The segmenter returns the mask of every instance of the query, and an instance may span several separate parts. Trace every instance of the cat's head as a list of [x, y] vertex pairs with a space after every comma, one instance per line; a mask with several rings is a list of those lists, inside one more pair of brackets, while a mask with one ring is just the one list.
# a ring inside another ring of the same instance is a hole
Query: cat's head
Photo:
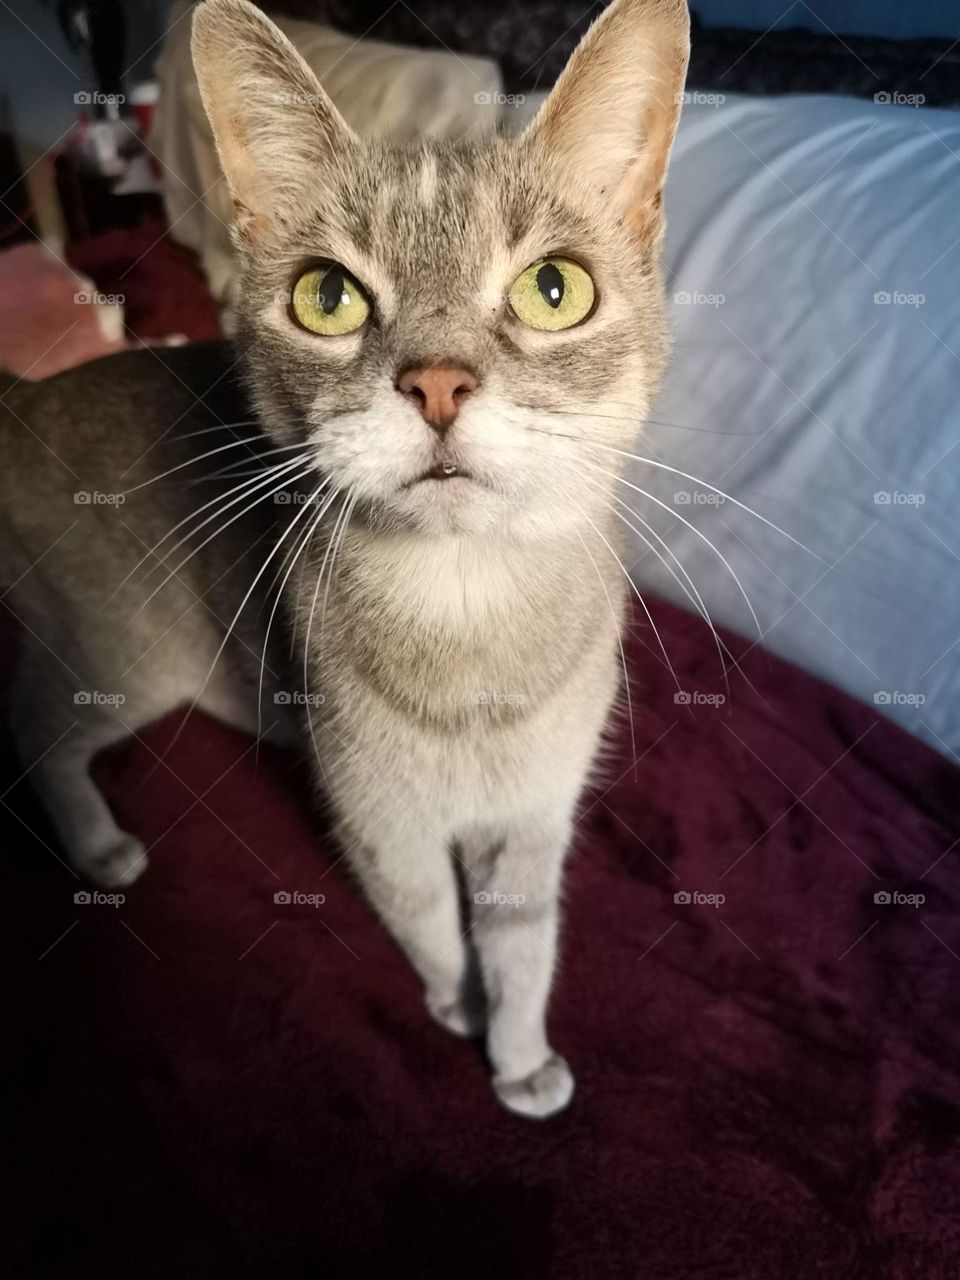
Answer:
[[688, 50], [688, 20], [685, 0], [615, 0], [592, 27], [533, 123], [520, 137], [404, 146], [360, 139], [343, 120], [306, 64], [276, 27], [246, 0], [204, 0], [195, 13], [193, 43], [200, 88], [235, 204], [239, 284], [238, 324], [249, 383], [268, 429], [285, 442], [307, 440], [319, 469], [358, 500], [358, 509], [415, 529], [547, 538], [599, 513], [605, 483], [595, 466], [619, 470], [620, 456], [584, 446], [583, 440], [629, 449], [659, 384], [668, 344], [659, 259], [662, 188], [679, 110]]

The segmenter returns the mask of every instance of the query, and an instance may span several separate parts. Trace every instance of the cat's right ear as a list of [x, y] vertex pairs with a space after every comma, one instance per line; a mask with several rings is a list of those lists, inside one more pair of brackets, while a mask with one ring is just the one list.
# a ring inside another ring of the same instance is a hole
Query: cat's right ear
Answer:
[[318, 184], [329, 180], [340, 156], [358, 141], [311, 70], [285, 35], [259, 10], [245, 0], [202, 0], [193, 14], [192, 55], [202, 99], [236, 208], [236, 226], [242, 237], [253, 241], [295, 219]]

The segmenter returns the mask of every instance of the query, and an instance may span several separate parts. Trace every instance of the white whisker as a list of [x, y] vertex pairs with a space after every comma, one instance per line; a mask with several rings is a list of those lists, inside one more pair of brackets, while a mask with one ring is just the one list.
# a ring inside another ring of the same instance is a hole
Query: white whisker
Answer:
[[[181, 723], [166, 749], [165, 754], [174, 746], [188, 719], [197, 706], [229, 641], [235, 627], [246, 605], [267, 568], [300, 518], [310, 509], [306, 505], [289, 524], [274, 544], [243, 597], [226, 630], [208, 671], [196, 694], [186, 712]], [[299, 480], [312, 473], [313, 467], [295, 479]]]
[[[647, 521], [615, 495], [611, 495], [614, 501], [630, 512], [670, 555], [689, 584], [689, 588], [666, 559], [657, 549], [646, 535], [638, 529], [624, 516], [606, 501], [607, 508], [638, 536], [663, 565], [675, 580], [690, 602], [709, 627], [718, 653], [728, 698], [730, 692], [725, 653], [736, 663], [726, 646], [722, 643], [699, 591], [688, 573], [667, 543]], [[603, 492], [598, 483], [597, 492]]]
[[[269, 598], [281, 573], [284, 575], [273, 600], [273, 604], [267, 623], [263, 647], [258, 690], [258, 750], [262, 723], [263, 676], [270, 634], [276, 612], [284, 593], [288, 579], [300, 556], [312, 538], [323, 517], [336, 496], [335, 492], [323, 502], [314, 519], [310, 522], [300, 541], [296, 544], [285, 568], [283, 564], [268, 589], [264, 599]], [[304, 508], [308, 511], [314, 501], [329, 483], [329, 479], [324, 479], [314, 490]], [[299, 513], [295, 520], [300, 518]]]
[[[160, 566], [165, 567], [165, 560], [157, 553], [164, 542], [186, 524], [217, 503], [242, 490], [247, 490], [237, 501], [255, 491], [258, 486], [250, 484], [248, 480], [244, 480], [225, 493], [220, 493], [183, 518], [175, 525], [152, 547], [141, 558], [111, 592], [109, 599], [113, 598], [151, 556], [156, 557], [159, 563], [151, 569], [149, 576]], [[257, 474], [268, 477], [287, 464], [277, 464]], [[163, 554], [170, 555], [187, 539], [185, 538]], [[189, 537], [204, 525], [199, 525], [186, 536]], [[209, 519], [214, 519], [220, 512], [215, 512]], [[221, 509], [227, 511], [231, 503]]]
[[631, 740], [631, 748], [635, 779], [637, 759], [636, 737], [628, 668], [623, 643], [620, 623], [617, 617], [608, 591], [599, 568], [585, 540], [578, 530], [578, 538], [590, 560], [602, 588], [614, 626], [623, 672]]
[[[220, 431], [233, 430], [261, 425], [257, 418], [243, 421], [228, 423], [223, 423], [173, 437], [178, 440], [194, 438]], [[268, 438], [264, 435], [264, 439]]]
[[242, 440], [236, 440], [205, 452], [199, 455], [195, 455], [163, 472], [124, 491], [124, 498], [182, 469], [206, 458], [228, 450], [262, 440], [263, 436], [252, 436]]
[[[184, 568], [186, 564], [214, 539], [237, 520], [249, 513], [253, 508], [289, 484], [295, 484], [315, 471], [312, 465], [294, 477], [289, 474], [295, 466], [301, 466], [306, 459], [302, 457], [291, 464], [283, 464], [284, 473], [278, 484], [262, 493], [216, 529], [185, 557], [150, 594], [137, 611], [141, 613], [164, 586]], [[220, 516], [228, 509], [250, 498], [251, 494], [265, 487], [262, 482], [254, 485], [225, 506], [221, 507], [182, 538], [165, 555], [171, 555], [201, 528]], [[267, 478], [266, 485], [272, 485], [277, 475]]]
[[[730, 431], [670, 422], [643, 414], [641, 407], [626, 401], [605, 401], [612, 406], [622, 405], [637, 411], [632, 415], [604, 414], [580, 409], [574, 410], [560, 410], [553, 408], [546, 411], [552, 416], [578, 418], [588, 418], [605, 421], [624, 422], [637, 427], [648, 425], [664, 428], [689, 431], [700, 433], [727, 436], [739, 436], [756, 437], [762, 433], [755, 431]], [[541, 406], [528, 406], [532, 409], [540, 410]]]
[[602, 449], [677, 475], [714, 492], [774, 530], [824, 565], [829, 563], [793, 536], [749, 506], [709, 482], [668, 464], [597, 442], [584, 440], [589, 447]]
[[298, 449], [303, 450], [303, 441], [298, 443], [279, 446], [266, 450], [259, 451], [247, 458], [242, 458], [210, 473], [210, 477], [214, 477], [228, 475], [239, 467], [251, 464], [281, 453], [288, 452]]
[[636, 518], [667, 552], [689, 585], [689, 591], [671, 566], [641, 532], [619, 512], [612, 508], [608, 508], [640, 538], [657, 557], [681, 588], [688, 599], [710, 628], [720, 659], [728, 700], [731, 696], [726, 658], [730, 660], [730, 665], [742, 676], [748, 687], [764, 705], [769, 705], [746, 673], [739, 660], [719, 635], [713, 623], [702, 597], [691, 576], [674, 551], [652, 526], [631, 507], [615, 495], [611, 495], [614, 501]]
[[687, 527], [711, 549], [731, 575], [745, 601], [759, 636], [763, 634], [759, 621], [751, 602], [738, 576], [722, 552], [694, 525], [673, 508], [652, 494], [615, 473], [587, 463], [586, 466], [598, 473], [614, 479], [642, 495], [672, 515]]
[[682, 689], [653, 618], [643, 597], [616, 551], [602, 532], [589, 516], [581, 510], [581, 514], [595, 531], [616, 561], [637, 598], [655, 635], [666, 665], [676, 685], [678, 692], [682, 692]]
[[[260, 470], [255, 477], [255, 483], [251, 483], [249, 478], [241, 482], [225, 493], [217, 495], [172, 528], [165, 537], [169, 537], [186, 523], [222, 499], [229, 498], [234, 494], [238, 496], [220, 506], [205, 519], [191, 529], [172, 546], [164, 552], [164, 556], [170, 556], [182, 545], [213, 520], [260, 489], [269, 486], [274, 479], [284, 477], [285, 481], [289, 480], [289, 473], [309, 460], [310, 455], [304, 452], [293, 459], [289, 459]], [[278, 492], [285, 486], [281, 483], [273, 492]]]
[[[528, 426], [527, 429], [541, 434], [569, 440], [589, 447], [603, 450], [672, 473], [712, 491], [775, 531], [821, 563], [829, 567], [829, 562], [779, 526], [755, 510], [710, 482], [663, 462], [595, 441], [581, 435], [552, 431], [548, 429]], [[603, 416], [577, 413], [571, 412], [571, 416]], [[640, 425], [639, 418], [636, 425]]]
[[[332, 574], [332, 562], [331, 555], [338, 539], [340, 525], [349, 519], [357, 498], [351, 495], [343, 505], [335, 520], [319, 571], [310, 609], [304, 641], [303, 656], [303, 688], [306, 693], [309, 682], [308, 660], [310, 651], [310, 639], [315, 611], [326, 568], [329, 560]], [[327, 778], [316, 737], [311, 708], [308, 704], [305, 709], [313, 749], [320, 772], [326, 784]], [[325, 592], [324, 605], [325, 610], [327, 597]], [[334, 496], [342, 491], [338, 489]]]

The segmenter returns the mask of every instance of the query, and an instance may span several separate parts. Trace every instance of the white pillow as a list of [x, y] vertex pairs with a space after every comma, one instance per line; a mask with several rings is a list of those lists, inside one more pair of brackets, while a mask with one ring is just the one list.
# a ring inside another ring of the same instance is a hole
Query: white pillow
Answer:
[[[638, 451], [704, 479], [751, 507], [811, 549], [811, 555], [715, 493], [672, 473], [635, 463], [629, 477], [694, 524], [727, 558], [754, 604], [768, 647], [879, 708], [945, 752], [960, 752], [960, 185], [960, 114], [831, 97], [733, 98], [718, 104], [694, 97], [683, 115], [667, 195], [667, 263], [677, 345], [670, 375], [653, 417], [672, 426], [651, 425]], [[696, 582], [715, 620], [750, 635], [750, 615], [731, 577], [703, 541], [664, 510], [628, 490], [632, 505], [659, 528]], [[636, 539], [635, 578], [682, 603], [690, 603], [662, 566]]]

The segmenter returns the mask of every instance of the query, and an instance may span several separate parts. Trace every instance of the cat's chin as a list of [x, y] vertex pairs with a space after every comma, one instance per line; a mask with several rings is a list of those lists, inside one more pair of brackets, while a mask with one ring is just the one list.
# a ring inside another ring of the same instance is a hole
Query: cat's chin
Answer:
[[406, 484], [384, 504], [385, 510], [406, 528], [432, 535], [448, 533], [481, 536], [496, 534], [516, 522], [523, 509], [516, 499], [499, 493], [464, 473], [440, 479], [425, 477]]

